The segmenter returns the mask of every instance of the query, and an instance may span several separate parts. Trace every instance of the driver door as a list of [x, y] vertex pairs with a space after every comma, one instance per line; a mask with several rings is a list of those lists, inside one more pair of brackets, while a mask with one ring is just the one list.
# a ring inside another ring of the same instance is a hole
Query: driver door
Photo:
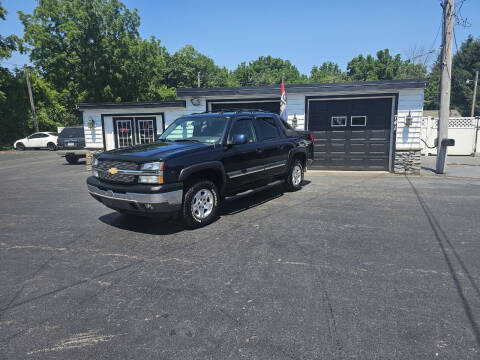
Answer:
[[28, 138], [28, 144], [25, 144], [27, 148], [28, 147], [33, 148], [37, 147], [41, 147], [41, 140], [40, 138], [42, 134], [38, 133], [37, 133], [30, 135]]
[[[255, 129], [253, 118], [249, 117], [235, 119], [228, 136], [227, 141], [227, 145], [224, 149], [223, 158], [223, 162], [230, 187], [235, 188], [246, 186], [258, 180], [263, 172], [262, 155], [261, 151], [258, 151], [258, 138]], [[247, 139], [247, 144], [230, 144], [235, 134], [244, 134]]]

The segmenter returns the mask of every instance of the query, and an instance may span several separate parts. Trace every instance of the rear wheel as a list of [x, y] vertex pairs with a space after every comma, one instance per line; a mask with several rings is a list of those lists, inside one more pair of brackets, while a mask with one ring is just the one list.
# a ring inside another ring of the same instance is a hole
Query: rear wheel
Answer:
[[22, 143], [17, 143], [15, 148], [17, 149], [15, 150], [24, 151], [25, 149], [25, 145]]
[[67, 154], [65, 157], [65, 158], [68, 163], [74, 165], [72, 164], [76, 164], [78, 163], [78, 159], [79, 159], [76, 155], [72, 154]]
[[302, 163], [299, 159], [294, 159], [287, 173], [286, 186], [287, 190], [290, 191], [296, 191], [300, 189], [304, 178], [304, 169]]
[[198, 180], [187, 186], [182, 207], [182, 216], [185, 223], [188, 227], [193, 228], [204, 226], [215, 220], [218, 215], [219, 201], [219, 195], [218, 190], [215, 184], [208, 180]]
[[52, 142], [49, 142], [47, 145], [48, 150], [53, 151], [57, 150], [56, 149], [56, 145]]

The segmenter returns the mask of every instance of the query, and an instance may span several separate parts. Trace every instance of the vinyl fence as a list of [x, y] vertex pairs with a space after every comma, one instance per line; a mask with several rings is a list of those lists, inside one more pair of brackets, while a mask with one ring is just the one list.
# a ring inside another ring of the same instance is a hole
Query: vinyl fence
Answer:
[[[448, 133], [448, 137], [455, 139], [455, 146], [448, 148], [448, 155], [471, 155], [480, 152], [480, 118], [470, 117], [453, 117], [449, 119]], [[434, 147], [438, 129], [438, 118], [428, 117], [422, 117], [421, 135], [422, 155], [436, 155], [437, 151], [435, 147]]]

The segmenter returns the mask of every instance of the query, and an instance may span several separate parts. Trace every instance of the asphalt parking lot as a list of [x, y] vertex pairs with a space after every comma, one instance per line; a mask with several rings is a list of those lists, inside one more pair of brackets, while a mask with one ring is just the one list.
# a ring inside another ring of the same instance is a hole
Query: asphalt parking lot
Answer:
[[0, 152], [0, 359], [389, 359], [479, 359], [480, 352], [480, 179], [429, 175], [408, 177], [383, 173], [308, 172], [303, 190], [285, 194], [277, 187], [226, 202], [219, 220], [205, 228], [189, 231], [177, 223], [164, 223], [151, 219], [131, 219], [107, 209], [87, 194], [85, 180], [89, 174], [83, 165], [69, 165], [54, 153], [44, 151]]

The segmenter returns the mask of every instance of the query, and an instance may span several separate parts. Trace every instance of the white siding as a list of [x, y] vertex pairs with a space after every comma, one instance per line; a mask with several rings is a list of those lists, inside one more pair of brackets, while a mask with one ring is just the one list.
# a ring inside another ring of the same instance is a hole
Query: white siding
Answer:
[[[102, 149], [103, 147], [102, 125], [101, 122], [101, 114], [96, 111], [87, 110], [83, 112], [83, 121], [85, 137], [86, 147], [90, 149]], [[95, 128], [91, 129], [88, 126], [88, 121], [92, 118], [95, 122]]]
[[[424, 89], [413, 89], [411, 90], [401, 90], [399, 93], [397, 120], [396, 147], [397, 150], [421, 150], [421, 145], [420, 137], [421, 133], [421, 126], [423, 114]], [[413, 119], [412, 125], [408, 126], [405, 125], [405, 119], [409, 112], [410, 112]]]

